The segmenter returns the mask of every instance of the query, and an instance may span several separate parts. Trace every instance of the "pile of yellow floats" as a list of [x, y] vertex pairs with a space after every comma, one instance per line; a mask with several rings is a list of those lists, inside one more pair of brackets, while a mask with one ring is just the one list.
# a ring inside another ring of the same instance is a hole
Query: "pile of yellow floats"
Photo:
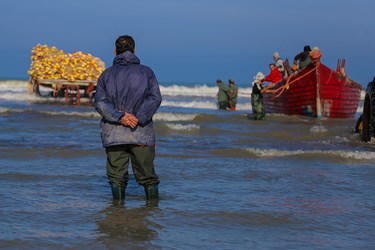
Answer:
[[32, 49], [31, 64], [28, 74], [35, 79], [64, 79], [74, 83], [77, 80], [97, 80], [100, 75], [105, 68], [104, 63], [99, 58], [95, 57], [90, 54], [79, 51], [72, 53], [65, 53], [53, 46], [51, 47], [39, 44]]
[[66, 103], [73, 103], [79, 106], [81, 97], [88, 97], [90, 103], [94, 95], [98, 78], [105, 68], [104, 62], [88, 53], [77, 51], [73, 53], [65, 53], [54, 46], [50, 47], [46, 45], [37, 44], [32, 50], [31, 63], [28, 73], [30, 77], [28, 88], [30, 94], [35, 94], [39, 96], [52, 97], [64, 97]]

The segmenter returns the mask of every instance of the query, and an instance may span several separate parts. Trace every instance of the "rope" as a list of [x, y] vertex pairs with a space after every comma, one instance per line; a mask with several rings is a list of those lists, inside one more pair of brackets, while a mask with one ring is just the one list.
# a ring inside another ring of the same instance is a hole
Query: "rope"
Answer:
[[278, 90], [278, 92], [281, 88], [280, 93], [279, 93], [275, 96], [276, 98], [280, 96], [285, 90], [286, 89], [288, 90], [290, 85], [303, 78], [309, 74], [313, 72], [317, 69], [319, 65], [316, 66], [312, 69], [301, 76], [300, 76], [295, 79], [292, 80], [294, 81], [289, 82], [289, 80], [290, 80], [292, 76], [289, 76], [287, 81], [286, 84], [280, 87]]
[[273, 93], [274, 95], [276, 94], [275, 98], [279, 97], [284, 91], [289, 89], [290, 85], [303, 78], [309, 74], [313, 72], [318, 68], [320, 64], [321, 52], [318, 50], [314, 50], [310, 52], [310, 56], [312, 60], [313, 65], [315, 65], [315, 67], [309, 71], [302, 75], [296, 78], [291, 81], [293, 74], [288, 76], [286, 83], [278, 88], [273, 90], [269, 89], [270, 88], [274, 87], [272, 86], [267, 87], [262, 90], [262, 93]]

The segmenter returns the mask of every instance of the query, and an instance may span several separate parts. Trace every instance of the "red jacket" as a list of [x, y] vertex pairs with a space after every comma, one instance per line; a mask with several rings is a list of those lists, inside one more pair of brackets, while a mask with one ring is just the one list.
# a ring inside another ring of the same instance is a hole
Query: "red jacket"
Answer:
[[282, 76], [278, 68], [276, 66], [270, 73], [269, 75], [265, 77], [263, 81], [267, 81], [273, 83], [277, 83], [281, 81], [282, 81]]

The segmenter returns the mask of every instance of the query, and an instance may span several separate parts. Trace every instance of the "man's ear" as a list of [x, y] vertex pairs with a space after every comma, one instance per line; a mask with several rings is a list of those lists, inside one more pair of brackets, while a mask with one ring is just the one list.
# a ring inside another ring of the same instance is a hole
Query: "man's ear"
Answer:
[[114, 50], [114, 54], [117, 55], [116, 48]]

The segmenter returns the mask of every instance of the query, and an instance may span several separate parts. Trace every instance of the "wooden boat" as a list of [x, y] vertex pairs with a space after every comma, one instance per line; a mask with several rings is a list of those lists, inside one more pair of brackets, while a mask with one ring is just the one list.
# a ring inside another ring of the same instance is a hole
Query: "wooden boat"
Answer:
[[77, 80], [73, 82], [63, 79], [38, 79], [30, 78], [28, 88], [30, 94], [34, 94], [39, 96], [55, 98], [65, 98], [66, 104], [71, 104], [80, 105], [80, 98], [88, 98], [90, 104], [94, 96], [97, 82], [92, 80]]
[[263, 94], [266, 113], [277, 113], [289, 115], [304, 115], [316, 117], [343, 118], [353, 118], [357, 111], [361, 93], [361, 85], [354, 81], [348, 78], [345, 72], [345, 60], [339, 60], [336, 72], [319, 62], [321, 54], [318, 58], [314, 58], [312, 63], [297, 73], [293, 73], [285, 80], [271, 88], [265, 88]]

